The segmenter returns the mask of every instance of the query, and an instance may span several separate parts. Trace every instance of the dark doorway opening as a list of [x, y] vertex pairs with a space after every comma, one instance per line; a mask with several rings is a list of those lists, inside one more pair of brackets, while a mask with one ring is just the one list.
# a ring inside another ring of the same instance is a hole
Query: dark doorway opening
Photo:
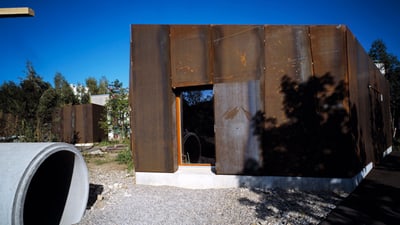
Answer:
[[213, 90], [211, 85], [205, 86], [184, 88], [179, 91], [180, 109], [180, 128], [181, 146], [179, 154], [180, 159], [179, 160], [181, 165], [188, 164], [194, 164], [198, 165], [202, 164], [209, 165], [215, 165], [215, 145], [214, 122], [214, 103]]

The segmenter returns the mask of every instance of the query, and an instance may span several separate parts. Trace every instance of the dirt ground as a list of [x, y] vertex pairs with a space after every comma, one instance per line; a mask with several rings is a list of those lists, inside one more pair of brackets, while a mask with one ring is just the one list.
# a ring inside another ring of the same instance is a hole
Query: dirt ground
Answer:
[[84, 156], [89, 172], [95, 170], [99, 170], [99, 169], [107, 171], [111, 170], [115, 170], [122, 171], [127, 170], [127, 166], [116, 161], [117, 156], [119, 152], [120, 151], [117, 151], [113, 152], [106, 152], [102, 155], [98, 154], [89, 155], [89, 154], [84, 155]]
[[87, 166], [88, 167], [90, 188], [87, 209], [98, 208], [103, 208], [105, 203], [109, 201], [116, 193], [125, 190], [129, 186], [135, 183], [133, 171], [128, 171], [128, 166], [125, 164], [117, 161], [118, 154], [119, 154], [125, 149], [118, 149], [106, 150], [108, 147], [93, 147], [93, 148], [81, 150]]

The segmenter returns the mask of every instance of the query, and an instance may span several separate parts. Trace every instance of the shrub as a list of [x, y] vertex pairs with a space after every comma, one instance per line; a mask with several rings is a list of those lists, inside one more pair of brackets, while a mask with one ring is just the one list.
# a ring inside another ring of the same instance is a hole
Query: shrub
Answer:
[[123, 150], [117, 155], [116, 161], [121, 164], [126, 164], [129, 172], [131, 172], [133, 169], [133, 160], [132, 153], [129, 147], [128, 147]]

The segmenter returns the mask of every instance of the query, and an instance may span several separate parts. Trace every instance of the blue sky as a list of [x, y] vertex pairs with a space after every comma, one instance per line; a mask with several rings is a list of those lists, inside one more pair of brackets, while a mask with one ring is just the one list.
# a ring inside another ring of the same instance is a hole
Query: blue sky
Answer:
[[400, 1], [394, 0], [382, 0], [378, 1], [368, 0], [311, 0], [307, 1], [293, 0], [220, 0], [181, 1], [175, 0], [166, 1], [146, 0], [41, 0], [0, 0], [0, 7], [30, 6], [35, 12], [35, 17], [27, 18], [0, 18], [0, 84], [6, 81], [13, 81], [18, 83], [21, 78], [25, 77], [25, 65], [27, 60], [31, 61], [38, 74], [51, 83], [56, 72], [62, 73], [70, 83], [84, 83], [85, 78], [90, 76], [98, 78], [104, 76], [111, 81], [118, 79], [127, 87], [129, 79], [130, 24], [289, 24], [347, 24], [367, 52], [373, 41], [379, 38], [385, 42], [389, 52], [400, 57]]

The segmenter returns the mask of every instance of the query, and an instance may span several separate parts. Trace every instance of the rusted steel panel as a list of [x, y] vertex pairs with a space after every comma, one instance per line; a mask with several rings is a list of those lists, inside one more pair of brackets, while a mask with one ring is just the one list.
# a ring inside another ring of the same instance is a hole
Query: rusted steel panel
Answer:
[[347, 43], [348, 65], [349, 83], [350, 113], [353, 126], [353, 136], [357, 146], [356, 153], [364, 166], [370, 162], [377, 163], [381, 159], [383, 151], [392, 145], [392, 136], [390, 112], [390, 104], [389, 85], [387, 81], [377, 68], [351, 32], [347, 30]]
[[382, 82], [380, 88], [382, 92], [383, 96], [382, 97], [382, 105], [384, 112], [384, 128], [386, 140], [385, 150], [391, 146], [393, 145], [392, 140], [393, 140], [392, 135], [393, 137], [392, 117], [390, 109], [390, 85], [389, 83], [380, 72], [381, 71], [377, 71], [377, 73], [381, 76], [380, 78]]
[[89, 134], [88, 130], [92, 125], [91, 121], [89, 120], [88, 119], [87, 110], [87, 106], [85, 105], [76, 105], [74, 106], [75, 116], [75, 131], [76, 143], [87, 143], [88, 138]]
[[72, 143], [73, 141], [73, 134], [74, 136], [73, 129], [74, 125], [73, 121], [75, 121], [75, 114], [73, 114], [73, 109], [71, 105], [66, 105], [68, 106], [64, 106], [61, 112], [61, 122], [60, 120], [61, 125], [61, 129], [62, 133], [61, 137], [63, 142]]
[[342, 93], [345, 97], [342, 102], [342, 107], [349, 113], [348, 83], [347, 52], [346, 37], [347, 27], [342, 25], [334, 26], [310, 26], [309, 30], [310, 34], [312, 60], [313, 64], [313, 75], [317, 77], [321, 77], [328, 74], [333, 78], [334, 85], [327, 88], [326, 94], [333, 94], [341, 84], [344, 88]]
[[131, 29], [132, 34], [131, 43], [131, 62], [130, 89], [133, 93], [131, 100], [132, 114], [131, 126], [133, 130], [132, 148], [134, 152], [135, 164], [135, 170], [145, 172], [173, 172], [177, 170], [177, 163], [176, 150], [174, 147], [176, 127], [173, 122], [174, 100], [170, 79], [169, 27], [162, 25], [133, 25]]
[[384, 135], [383, 138], [383, 143], [381, 152], [385, 151], [389, 146], [392, 146], [392, 132], [391, 124], [390, 107], [390, 95], [388, 90], [390, 90], [389, 84], [384, 77], [376, 67], [376, 73], [375, 71], [380, 82], [379, 89], [381, 93], [381, 95], [379, 98], [381, 106], [383, 121], [383, 127], [382, 127]]
[[385, 113], [385, 117], [384, 122], [385, 120], [386, 139], [386, 148], [388, 148], [391, 146], [393, 146], [393, 129], [394, 129], [392, 121], [393, 121], [392, 115], [390, 109], [390, 86], [389, 82], [385, 79], [384, 85], [382, 89], [383, 91], [383, 97]]
[[313, 66], [313, 75], [318, 76], [322, 76], [327, 73], [331, 74], [335, 79], [336, 82], [340, 81], [345, 79], [347, 70], [346, 45], [346, 32], [347, 28], [344, 26], [338, 25], [340, 26], [310, 26], [310, 33], [311, 47]]
[[[265, 129], [262, 135], [263, 140], [264, 174], [271, 175], [346, 177], [350, 177], [357, 173], [361, 167], [354, 152], [354, 144], [351, 129], [352, 125], [349, 120], [348, 103], [347, 69], [346, 46], [344, 29], [336, 33], [336, 26], [313, 26], [309, 27], [299, 26], [293, 27], [277, 26], [266, 26], [266, 45], [265, 104], [266, 118]], [[340, 63], [339, 69], [334, 67], [335, 63]], [[274, 81], [273, 73], [278, 74]]]
[[215, 123], [216, 151], [216, 170], [217, 174], [241, 174], [245, 172], [245, 166], [259, 167], [261, 163], [259, 144], [257, 139], [253, 132], [252, 118], [260, 108], [259, 89], [260, 85], [259, 81], [253, 81], [234, 83], [219, 83], [214, 85]]
[[104, 112], [104, 107], [102, 106], [91, 104], [86, 104], [82, 105], [70, 105], [64, 106], [60, 112], [60, 117], [61, 117], [59, 122], [60, 126], [59, 130], [61, 139], [62, 141], [70, 143], [90, 143], [99, 142], [106, 139], [107, 136], [104, 130], [100, 128], [99, 123], [101, 117]]
[[288, 76], [298, 82], [306, 81], [312, 73], [312, 64], [310, 42], [308, 34], [309, 30], [307, 26], [265, 26], [265, 93], [264, 105], [266, 116], [270, 118], [275, 118], [278, 124], [286, 121], [286, 117], [284, 112], [282, 88], [281, 85], [283, 77]]
[[357, 41], [355, 44], [356, 45], [357, 71], [356, 75], [358, 80], [358, 95], [359, 107], [356, 109], [359, 110], [359, 114], [358, 123], [360, 127], [361, 134], [364, 138], [365, 149], [362, 156], [362, 160], [367, 163], [371, 162], [375, 162], [374, 145], [372, 126], [372, 120], [371, 122], [373, 112], [371, 90], [369, 89], [370, 81], [369, 61], [369, 57], [361, 46]]
[[[366, 123], [361, 121], [366, 120], [365, 116], [365, 112], [363, 112], [365, 105], [365, 100], [361, 99], [361, 97], [367, 95], [367, 88], [362, 85], [361, 73], [359, 72], [360, 68], [358, 65], [359, 44], [354, 36], [349, 29], [347, 32], [347, 42], [346, 40], [347, 45], [348, 69], [347, 75], [349, 94], [349, 102], [350, 116], [352, 127], [352, 132], [354, 137], [355, 147], [355, 151], [357, 156], [361, 163], [365, 166], [369, 163], [366, 162], [366, 152], [369, 145], [365, 131], [367, 128]], [[364, 104], [363, 108], [360, 106]]]
[[171, 79], [173, 87], [180, 87], [211, 84], [212, 82], [212, 50], [210, 28], [209, 26], [201, 25], [175, 25], [170, 27], [171, 65]]
[[[177, 150], [176, 123], [173, 87], [184, 87], [207, 84], [214, 84], [216, 148], [216, 171], [220, 174], [243, 174], [249, 162], [264, 165], [259, 172], [272, 175], [284, 175], [349, 177], [358, 172], [361, 165], [378, 161], [383, 150], [391, 145], [391, 139], [388, 84], [379, 74], [363, 48], [345, 26], [234, 26], [230, 25], [212, 26], [168, 26], [150, 25], [146, 26], [132, 26], [130, 100], [132, 115], [131, 123], [133, 130], [132, 143], [137, 171], [172, 172], [177, 168]], [[260, 136], [263, 140], [262, 153], [251, 130], [251, 119], [260, 109], [265, 111], [268, 122], [262, 124], [265, 128]]]
[[264, 26], [226, 25], [219, 25], [217, 26], [212, 26], [213, 36], [212, 35], [214, 52], [214, 83], [229, 82], [236, 82], [260, 79], [263, 71], [264, 55], [263, 49], [264, 41]]
[[369, 72], [370, 76], [369, 87], [371, 114], [370, 122], [372, 136], [371, 137], [373, 143], [374, 151], [374, 162], [377, 163], [382, 159], [383, 152], [391, 145], [391, 141], [388, 141], [388, 136], [392, 137], [390, 126], [391, 122], [389, 108], [384, 108], [390, 103], [384, 101], [389, 101], [389, 93], [383, 88], [388, 88], [388, 84], [386, 80], [372, 61], [369, 58]]
[[100, 105], [92, 104], [91, 103], [92, 119], [93, 123], [92, 125], [93, 129], [92, 134], [93, 137], [92, 142], [100, 142], [103, 140], [107, 140], [108, 136], [106, 132], [100, 126], [99, 121], [100, 121], [104, 118], [104, 114], [106, 113], [105, 107]]

